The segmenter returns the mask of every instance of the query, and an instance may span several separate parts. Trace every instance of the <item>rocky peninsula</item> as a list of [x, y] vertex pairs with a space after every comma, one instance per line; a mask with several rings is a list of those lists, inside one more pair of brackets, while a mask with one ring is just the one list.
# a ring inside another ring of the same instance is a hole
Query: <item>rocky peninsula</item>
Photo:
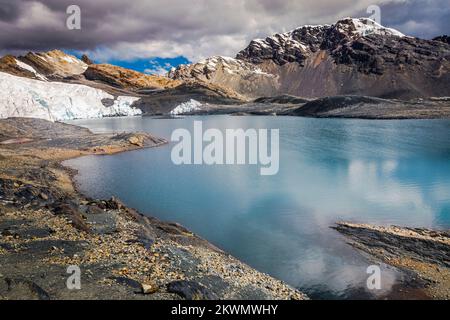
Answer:
[[383, 263], [395, 267], [404, 274], [406, 286], [398, 290], [396, 298], [445, 299], [450, 299], [450, 231], [429, 230], [424, 228], [413, 228], [394, 226], [376, 226], [365, 224], [342, 222], [333, 227], [347, 238], [348, 243], [368, 257], [373, 263]]

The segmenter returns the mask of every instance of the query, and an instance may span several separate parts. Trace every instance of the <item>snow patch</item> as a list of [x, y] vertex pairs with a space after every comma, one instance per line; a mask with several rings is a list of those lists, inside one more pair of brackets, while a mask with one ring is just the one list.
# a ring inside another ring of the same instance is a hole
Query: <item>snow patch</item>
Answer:
[[17, 59], [15, 59], [15, 61], [16, 65], [25, 70], [32, 72], [38, 78], [45, 81], [47, 80], [46, 77], [40, 74], [31, 66]]
[[201, 103], [193, 99], [179, 105], [170, 112], [171, 115], [178, 115], [191, 112], [193, 111], [200, 110], [200, 109], [202, 105]]
[[[140, 98], [120, 96], [115, 99], [113, 96], [101, 90], [82, 85], [53, 82], [46, 82], [14, 76], [9, 74], [0, 72], [0, 118], [15, 117], [28, 117], [39, 118], [54, 121], [59, 121], [89, 118], [96, 118], [116, 116], [132, 116], [139, 115], [143, 112], [136, 108], [131, 107], [132, 103]], [[105, 99], [115, 100], [112, 106], [106, 107], [101, 101]]]
[[353, 32], [362, 36], [366, 36], [371, 34], [386, 35], [390, 35], [400, 37], [406, 37], [403, 33], [391, 28], [387, 28], [379, 24], [373, 20], [368, 18], [348, 18], [337, 22], [338, 28], [342, 28], [342, 24], [343, 26], [348, 20], [353, 26], [357, 30]]

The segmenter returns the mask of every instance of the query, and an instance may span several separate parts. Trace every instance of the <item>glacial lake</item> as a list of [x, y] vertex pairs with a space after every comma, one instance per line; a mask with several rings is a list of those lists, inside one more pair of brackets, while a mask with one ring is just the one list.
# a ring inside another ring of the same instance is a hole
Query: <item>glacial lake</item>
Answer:
[[82, 192], [98, 198], [118, 197], [128, 205], [146, 214], [168, 221], [178, 222], [253, 267], [282, 280], [316, 298], [347, 298], [372, 297], [387, 293], [398, 276], [395, 270], [382, 266], [382, 291], [374, 293], [366, 290], [367, 268], [371, 263], [346, 243], [345, 239], [329, 226], [340, 220], [386, 225], [391, 224], [416, 227], [450, 228], [450, 120], [406, 120], [396, 121], [244, 116], [206, 116], [171, 119], [144, 117], [70, 121], [71, 123], [87, 127], [95, 132], [146, 131], [169, 140], [174, 129], [183, 128], [192, 131], [194, 120], [202, 120], [204, 129], [215, 128], [222, 130], [234, 128], [280, 129], [280, 165], [278, 175], [261, 177], [258, 166], [248, 165], [198, 166], [175, 166], [170, 159], [173, 143], [162, 147], [133, 151], [110, 156], [89, 156], [67, 161], [66, 164], [79, 170], [76, 180]]

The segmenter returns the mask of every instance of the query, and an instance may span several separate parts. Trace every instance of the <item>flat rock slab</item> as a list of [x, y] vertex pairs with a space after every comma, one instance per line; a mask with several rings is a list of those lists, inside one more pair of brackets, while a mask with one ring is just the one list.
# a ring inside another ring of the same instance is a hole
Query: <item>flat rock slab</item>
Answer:
[[422, 286], [430, 298], [446, 299], [450, 298], [450, 232], [445, 230], [440, 231], [421, 228], [410, 228], [394, 226], [375, 226], [371, 225], [341, 222], [337, 224], [334, 228], [348, 239], [350, 245], [363, 252], [369, 255], [371, 259], [384, 262], [401, 270], [407, 275], [407, 287], [414, 288]]

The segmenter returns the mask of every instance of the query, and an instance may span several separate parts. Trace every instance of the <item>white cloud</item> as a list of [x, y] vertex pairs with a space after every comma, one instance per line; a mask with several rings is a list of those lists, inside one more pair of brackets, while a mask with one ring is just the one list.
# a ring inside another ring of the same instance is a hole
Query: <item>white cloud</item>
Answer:
[[49, 9], [46, 5], [42, 3], [37, 1], [32, 1], [34, 2], [25, 3], [22, 8], [24, 13], [17, 21], [17, 26], [22, 29], [41, 28], [51, 28], [60, 29], [64, 28], [65, 24], [64, 16], [60, 13], [55, 12]]

